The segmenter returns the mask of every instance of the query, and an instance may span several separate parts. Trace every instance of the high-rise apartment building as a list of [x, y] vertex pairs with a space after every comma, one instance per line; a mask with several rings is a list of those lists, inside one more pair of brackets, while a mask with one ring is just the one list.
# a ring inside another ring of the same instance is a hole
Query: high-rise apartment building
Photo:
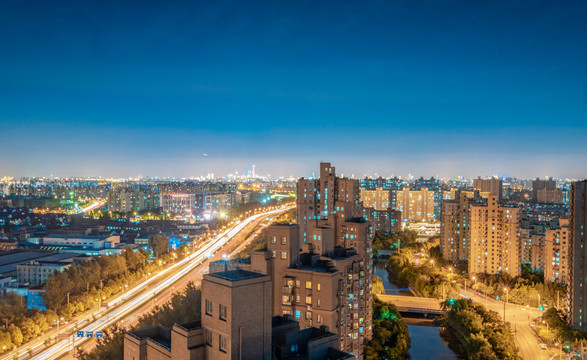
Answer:
[[461, 191], [458, 196], [458, 200], [446, 200], [442, 202], [441, 225], [441, 237], [440, 244], [444, 259], [454, 262], [468, 261], [468, 270], [470, 274], [481, 273], [495, 274], [500, 273], [508, 273], [513, 276], [519, 275], [520, 271], [519, 236], [518, 232], [519, 222], [519, 208], [500, 206], [495, 195], [487, 194], [486, 198], [481, 197], [477, 191], [473, 192]]
[[175, 324], [171, 329], [158, 326], [129, 331], [125, 334], [124, 345], [124, 359], [149, 360], [243, 360], [284, 359], [347, 360], [355, 357], [338, 350], [338, 336], [325, 326], [307, 328], [301, 331], [297, 322], [288, 317], [272, 316], [271, 300], [273, 296], [271, 278], [266, 275], [241, 269], [233, 269], [204, 275], [202, 286], [201, 321], [181, 324]]
[[384, 190], [380, 188], [376, 188], [375, 190], [367, 190], [361, 187], [360, 192], [360, 199], [363, 203], [363, 207], [372, 208], [376, 210], [386, 210], [392, 206], [390, 201], [391, 195], [391, 190]]
[[134, 186], [125, 186], [115, 187], [110, 190], [108, 197], [108, 210], [114, 212], [128, 213], [132, 212], [151, 211], [158, 209], [160, 206], [160, 197], [158, 188], [149, 186]]
[[530, 241], [531, 241], [530, 250], [530, 264], [532, 272], [539, 271], [544, 271], [546, 262], [545, 247], [545, 236], [543, 235], [536, 234], [531, 236]]
[[426, 179], [421, 177], [413, 182], [411, 189], [414, 190], [420, 190], [427, 189], [434, 193], [434, 210], [435, 220], [440, 218], [441, 209], [442, 193], [442, 188], [441, 184], [439, 180], [432, 177], [430, 179]]
[[196, 214], [200, 207], [198, 204], [198, 195], [194, 194], [184, 193], [164, 193], [160, 195], [161, 206], [164, 213], [188, 215]]
[[474, 179], [474, 189], [479, 191], [482, 193], [489, 193], [496, 196], [499, 203], [503, 202], [502, 201], [503, 187], [503, 183], [501, 179], [497, 178], [482, 179], [481, 177], [476, 178], [478, 179]]
[[389, 207], [396, 210], [396, 191], [401, 190], [406, 183], [402, 180], [396, 177], [388, 178], [379, 177], [377, 178], [367, 178], [361, 179], [359, 188], [372, 191], [373, 190], [380, 189], [383, 191], [389, 191]]
[[408, 187], [396, 192], [396, 210], [401, 211], [403, 221], [419, 222], [424, 221], [431, 222], [435, 220], [434, 206], [435, 202], [435, 192], [425, 188], [418, 190], [410, 190]]
[[547, 229], [545, 232], [544, 252], [545, 256], [544, 271], [544, 279], [545, 283], [554, 283], [565, 284], [568, 282], [569, 256], [569, 248], [571, 243], [569, 236], [569, 219], [565, 219], [561, 218], [559, 221], [560, 226], [556, 229]]
[[365, 208], [365, 213], [364, 217], [369, 220], [372, 226], [372, 233], [373, 235], [378, 232], [389, 235], [394, 232], [400, 232], [402, 223], [401, 218], [401, 212], [393, 209], [389, 208], [385, 210], [376, 210], [372, 208]]
[[371, 260], [372, 243], [370, 223], [364, 219], [358, 180], [335, 177], [335, 168], [328, 163], [320, 163], [320, 179], [299, 179], [297, 186], [297, 225], [272, 225], [268, 231], [269, 239], [266, 252], [254, 252], [251, 257], [251, 270], [271, 275], [274, 289], [273, 308], [274, 315], [290, 315], [299, 322], [302, 329], [313, 326], [325, 325], [338, 334], [340, 349], [362, 358], [364, 341], [371, 337], [371, 318], [372, 300], [370, 291], [372, 271]]
[[555, 180], [551, 179], [546, 180], [542, 180], [538, 178], [532, 181], [532, 200], [538, 203], [553, 204], [563, 204], [563, 195], [562, 190], [558, 189]]
[[489, 195], [486, 204], [477, 204], [470, 206], [469, 211], [470, 216], [469, 235], [470, 248], [468, 266], [469, 273], [474, 274], [478, 273], [491, 274], [508, 273], [513, 277], [518, 276], [520, 272], [519, 239], [519, 208], [501, 206], [496, 195]]
[[583, 318], [583, 314], [587, 311], [587, 290], [585, 284], [585, 279], [587, 275], [587, 246], [585, 234], [587, 223], [587, 180], [572, 183], [571, 189], [569, 215], [570, 213], [569, 226], [569, 236], [571, 240], [569, 263], [570, 267], [569, 272], [568, 293], [569, 305], [568, 309], [569, 321], [572, 327], [583, 332], [587, 330], [587, 324]]

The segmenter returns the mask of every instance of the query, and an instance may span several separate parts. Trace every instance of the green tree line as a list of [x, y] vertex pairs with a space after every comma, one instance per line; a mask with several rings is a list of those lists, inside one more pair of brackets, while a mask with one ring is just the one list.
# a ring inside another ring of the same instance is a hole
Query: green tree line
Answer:
[[410, 347], [411, 343], [407, 326], [401, 317], [395, 305], [391, 304], [384, 304], [377, 300], [374, 300], [373, 307], [373, 332], [371, 340], [366, 341], [364, 347], [364, 360], [389, 359], [409, 359], [408, 351]]
[[487, 310], [481, 305], [473, 303], [470, 299], [466, 299], [456, 300], [450, 299], [443, 303], [447, 325], [455, 331], [451, 332], [456, 336], [467, 359], [476, 360], [496, 360], [500, 359], [511, 360], [519, 360], [521, 359], [515, 346], [513, 336], [508, 326], [504, 323], [496, 312]]

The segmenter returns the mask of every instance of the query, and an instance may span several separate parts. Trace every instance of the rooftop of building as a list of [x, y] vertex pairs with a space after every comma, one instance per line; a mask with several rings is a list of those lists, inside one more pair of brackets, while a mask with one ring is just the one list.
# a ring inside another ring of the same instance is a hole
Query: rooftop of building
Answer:
[[237, 270], [232, 270], [219, 272], [208, 274], [210, 276], [229, 281], [239, 281], [257, 278], [268, 276], [263, 274], [246, 270], [236, 269]]
[[127, 334], [135, 338], [140, 340], [145, 339], [149, 339], [163, 346], [168, 349], [171, 349], [171, 329], [161, 326], [154, 326], [151, 327], [130, 331], [127, 332]]
[[73, 239], [77, 239], [96, 240], [103, 240], [107, 238], [109, 236], [105, 235], [81, 235], [61, 234], [51, 234], [44, 237], [47, 238], [56, 238]]

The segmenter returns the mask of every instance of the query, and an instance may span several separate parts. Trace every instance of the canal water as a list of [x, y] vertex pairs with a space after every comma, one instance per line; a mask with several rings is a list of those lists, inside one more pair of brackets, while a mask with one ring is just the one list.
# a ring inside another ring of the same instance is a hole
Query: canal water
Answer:
[[[411, 360], [426, 360], [430, 359], [449, 360], [457, 360], [459, 359], [453, 350], [450, 349], [448, 343], [440, 334], [440, 328], [434, 326], [432, 320], [404, 318], [407, 324], [411, 340], [411, 345], [409, 352]], [[376, 264], [374, 271], [374, 275], [381, 278], [385, 289], [385, 293], [389, 295], [397, 295], [412, 296], [411, 292], [400, 290], [398, 286], [390, 281], [385, 266], [385, 260]]]

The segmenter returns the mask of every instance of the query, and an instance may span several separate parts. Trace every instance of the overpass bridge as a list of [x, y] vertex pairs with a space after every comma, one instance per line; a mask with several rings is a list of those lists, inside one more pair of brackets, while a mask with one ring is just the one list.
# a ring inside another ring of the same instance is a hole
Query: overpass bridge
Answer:
[[381, 302], [395, 305], [400, 313], [417, 313], [427, 315], [439, 315], [443, 313], [440, 305], [441, 301], [437, 299], [411, 296], [391, 295], [382, 295], [375, 295]]

